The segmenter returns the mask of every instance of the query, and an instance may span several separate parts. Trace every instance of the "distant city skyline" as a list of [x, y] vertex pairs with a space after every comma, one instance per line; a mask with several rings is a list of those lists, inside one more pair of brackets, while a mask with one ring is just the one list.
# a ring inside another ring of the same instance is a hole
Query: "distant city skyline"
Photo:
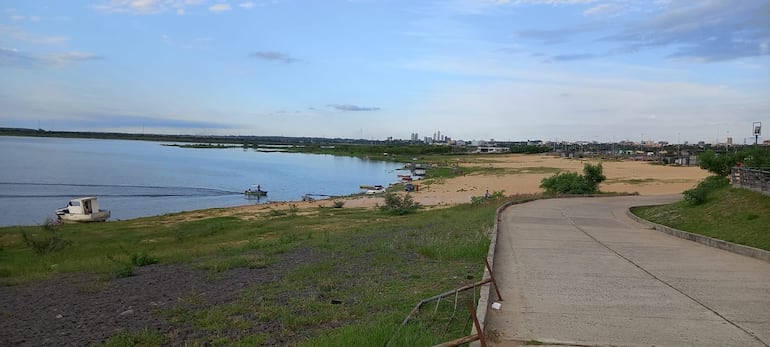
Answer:
[[105, 0], [43, 1], [5, 0], [0, 6], [0, 127], [40, 128], [49, 130], [208, 135], [243, 135], [377, 139], [431, 137], [435, 131], [462, 140], [623, 141], [713, 142], [754, 143], [753, 122], [762, 122], [765, 141], [770, 123], [770, 5], [767, 0], [648, 1], [644, 0], [339, 0], [317, 1], [281, 0]]

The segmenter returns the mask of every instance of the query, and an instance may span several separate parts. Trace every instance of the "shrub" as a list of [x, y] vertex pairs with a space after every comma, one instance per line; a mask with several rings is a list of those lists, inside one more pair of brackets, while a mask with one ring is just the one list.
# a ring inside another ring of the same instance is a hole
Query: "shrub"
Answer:
[[148, 255], [146, 252], [138, 252], [140, 253], [135, 253], [131, 255], [131, 263], [136, 266], [143, 266], [155, 264], [159, 262], [159, 259], [156, 258]]
[[584, 175], [572, 172], [566, 172], [558, 173], [550, 177], [544, 178], [541, 182], [540, 187], [545, 189], [548, 194], [593, 194], [598, 192], [598, 184], [606, 179], [603, 173], [602, 164], [595, 165], [585, 164], [584, 169]]
[[345, 202], [341, 200], [335, 200], [333, 203], [333, 208], [342, 208], [344, 206]]
[[562, 172], [543, 179], [540, 186], [545, 189], [547, 193], [556, 194], [587, 194], [593, 192], [593, 191], [582, 176], [573, 172]]
[[275, 210], [271, 209], [269, 213], [271, 215], [269, 216], [275, 217], [287, 215], [287, 214], [284, 210], [280, 210], [276, 209]]
[[402, 197], [401, 195], [388, 192], [384, 195], [385, 201], [385, 205], [379, 208], [384, 212], [396, 215], [402, 215], [413, 212], [420, 208], [420, 204], [414, 201], [410, 194], [406, 194]]
[[710, 195], [715, 191], [729, 185], [729, 180], [725, 177], [716, 175], [708, 177], [698, 184], [695, 188], [683, 191], [684, 199], [694, 205], [698, 205], [707, 202]]
[[129, 277], [134, 275], [134, 266], [132, 263], [128, 263], [115, 258], [111, 255], [106, 255], [107, 259], [115, 265], [113, 273], [116, 278], [122, 278]]
[[603, 173], [603, 168], [601, 164], [593, 165], [589, 164], [585, 164], [583, 169], [585, 179], [590, 181], [597, 185], [606, 179], [606, 177]]
[[37, 255], [44, 255], [49, 253], [58, 251], [70, 245], [73, 242], [62, 238], [58, 235], [59, 225], [50, 217], [40, 226], [43, 231], [43, 236], [39, 237], [35, 237], [24, 232], [22, 232], [22, 239], [24, 243], [34, 251]]

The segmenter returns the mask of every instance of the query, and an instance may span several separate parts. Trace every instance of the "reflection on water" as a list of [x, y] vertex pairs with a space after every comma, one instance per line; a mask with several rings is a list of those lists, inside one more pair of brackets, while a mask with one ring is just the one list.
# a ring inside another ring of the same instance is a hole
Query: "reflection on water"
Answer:
[[[0, 137], [0, 159], [4, 165], [0, 173], [0, 226], [40, 224], [71, 198], [86, 196], [98, 196], [102, 207], [112, 211], [112, 220], [133, 218], [181, 211], [277, 201], [295, 201], [307, 194], [335, 196], [357, 193], [361, 184], [387, 184], [395, 180], [394, 171], [403, 164], [368, 161], [355, 158], [286, 153], [266, 153], [238, 148], [220, 149], [193, 149], [165, 146], [155, 142], [79, 139]], [[242, 192], [252, 184], [259, 184], [269, 191], [269, 196], [247, 199]]]

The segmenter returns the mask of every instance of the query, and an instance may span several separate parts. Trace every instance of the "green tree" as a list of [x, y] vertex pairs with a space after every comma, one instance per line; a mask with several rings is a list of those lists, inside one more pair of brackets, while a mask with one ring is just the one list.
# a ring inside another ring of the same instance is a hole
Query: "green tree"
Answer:
[[734, 153], [723, 153], [717, 154], [712, 150], [709, 150], [699, 155], [699, 166], [718, 176], [725, 177], [730, 174], [731, 168], [735, 166], [738, 162], [738, 156]]
[[766, 148], [748, 148], [740, 151], [721, 153], [717, 153], [712, 150], [704, 151], [699, 157], [700, 167], [718, 176], [725, 177], [729, 175], [732, 168], [740, 163], [748, 167], [757, 168], [765, 168], [770, 167], [770, 149]]

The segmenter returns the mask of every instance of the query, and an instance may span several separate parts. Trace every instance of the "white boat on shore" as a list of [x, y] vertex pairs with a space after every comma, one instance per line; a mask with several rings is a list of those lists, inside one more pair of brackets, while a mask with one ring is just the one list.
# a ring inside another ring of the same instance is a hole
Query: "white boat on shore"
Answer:
[[100, 209], [98, 201], [96, 197], [83, 197], [70, 200], [67, 207], [61, 208], [56, 210], [56, 214], [59, 220], [66, 222], [100, 222], [105, 221], [110, 217], [111, 213], [109, 210]]

